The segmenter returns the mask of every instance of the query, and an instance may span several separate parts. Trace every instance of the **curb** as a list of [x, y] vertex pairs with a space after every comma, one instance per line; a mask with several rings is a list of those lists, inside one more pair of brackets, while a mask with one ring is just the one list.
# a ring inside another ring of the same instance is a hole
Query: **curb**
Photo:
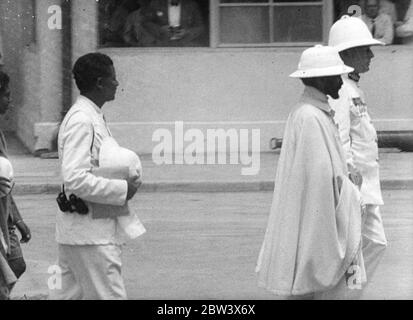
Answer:
[[[254, 192], [273, 191], [274, 187], [274, 181], [270, 180], [265, 181], [233, 181], [229, 182], [225, 181], [178, 181], [180, 182], [169, 181], [147, 182], [143, 184], [138, 192], [145, 193], [168, 192], [189, 192], [193, 193], [202, 192], [210, 193], [231, 192]], [[14, 188], [13, 195], [58, 194], [61, 189], [61, 185], [57, 183], [18, 183]], [[382, 180], [381, 185], [383, 190], [388, 190], [413, 189], [413, 179], [407, 179], [403, 180], [399, 179], [391, 179], [387, 180]]]

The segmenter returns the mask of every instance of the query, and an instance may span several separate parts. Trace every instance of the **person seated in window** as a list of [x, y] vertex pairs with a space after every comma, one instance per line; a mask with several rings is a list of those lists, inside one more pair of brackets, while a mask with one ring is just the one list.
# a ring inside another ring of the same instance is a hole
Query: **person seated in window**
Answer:
[[129, 14], [126, 20], [123, 32], [123, 39], [125, 43], [129, 46], [156, 46], [156, 39], [143, 27], [144, 17], [144, 11], [150, 0], [138, 0], [141, 6], [139, 9], [134, 11]]
[[191, 0], [151, 0], [147, 7], [143, 11], [143, 21], [142, 25], [144, 29], [145, 41], [151, 43], [143, 45], [166, 46], [200, 46], [199, 39], [205, 29], [200, 10], [197, 4]]
[[402, 39], [402, 43], [406, 44], [413, 45], [413, 2], [412, 0], [405, 16], [404, 20], [396, 22], [396, 36]]
[[380, 3], [380, 9], [379, 11], [380, 13], [389, 15], [392, 21], [393, 24], [393, 26], [398, 19], [398, 16], [396, 7], [395, 0], [381, 0]]
[[390, 16], [386, 14], [379, 12], [380, 8], [380, 0], [366, 0], [364, 10], [365, 14], [362, 15], [362, 19], [368, 27], [374, 38], [388, 45], [393, 43], [394, 36], [394, 32], [393, 23]]
[[123, 33], [126, 21], [130, 13], [135, 11], [140, 8], [140, 0], [122, 0], [119, 5], [119, 1], [113, 0], [105, 0], [100, 4], [101, 18], [101, 43], [106, 45], [123, 44]]

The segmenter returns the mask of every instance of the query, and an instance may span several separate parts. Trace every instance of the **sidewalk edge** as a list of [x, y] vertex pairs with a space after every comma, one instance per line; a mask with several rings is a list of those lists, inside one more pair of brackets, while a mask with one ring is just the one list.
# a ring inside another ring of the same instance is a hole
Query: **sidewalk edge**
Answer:
[[[252, 192], [273, 191], [274, 185], [274, 181], [270, 180], [264, 181], [186, 181], [169, 181], [147, 182], [143, 184], [139, 192], [145, 193], [164, 192], [208, 192], [212, 193], [227, 192]], [[61, 185], [57, 183], [19, 183], [14, 188], [13, 195], [58, 194], [61, 189]], [[386, 180], [382, 180], [381, 185], [383, 190], [413, 189], [413, 179], [390, 179]]]

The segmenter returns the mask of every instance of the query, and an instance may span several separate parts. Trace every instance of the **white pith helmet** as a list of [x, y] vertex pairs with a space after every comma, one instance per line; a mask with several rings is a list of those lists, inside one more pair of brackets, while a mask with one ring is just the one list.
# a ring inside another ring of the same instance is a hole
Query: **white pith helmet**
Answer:
[[385, 45], [384, 43], [378, 40], [374, 39], [366, 24], [359, 18], [355, 17], [351, 17], [347, 15], [345, 15], [333, 25], [330, 30], [329, 39], [329, 46], [336, 48], [340, 52], [351, 48], [363, 46], [370, 46]]
[[355, 70], [350, 67], [345, 65], [340, 56], [337, 50], [331, 47], [321, 45], [317, 45], [308, 49], [307, 49], [302, 53], [300, 61], [298, 66], [298, 70], [290, 75], [290, 77], [297, 78], [308, 78], [330, 76], [340, 75], [347, 74]]
[[103, 139], [101, 146], [99, 154], [99, 163], [101, 167], [120, 167], [125, 166], [129, 167], [131, 176], [138, 174], [142, 177], [142, 165], [139, 156], [134, 152], [128, 149], [120, 147], [118, 143], [111, 137]]
[[13, 168], [10, 161], [7, 158], [0, 156], [0, 177], [5, 178], [11, 181], [14, 179], [14, 175]]

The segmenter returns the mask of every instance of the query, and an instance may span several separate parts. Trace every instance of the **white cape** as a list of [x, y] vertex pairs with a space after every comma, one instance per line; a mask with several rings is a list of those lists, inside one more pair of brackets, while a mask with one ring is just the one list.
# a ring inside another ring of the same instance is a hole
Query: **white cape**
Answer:
[[[259, 285], [278, 295], [304, 295], [331, 289], [337, 284], [354, 261], [360, 261], [361, 247], [361, 212], [359, 192], [347, 177], [347, 167], [341, 145], [334, 126], [324, 112], [304, 99], [288, 119], [276, 175], [273, 201], [266, 233], [257, 264], [257, 268]], [[342, 188], [338, 187], [337, 176], [343, 180]]]

